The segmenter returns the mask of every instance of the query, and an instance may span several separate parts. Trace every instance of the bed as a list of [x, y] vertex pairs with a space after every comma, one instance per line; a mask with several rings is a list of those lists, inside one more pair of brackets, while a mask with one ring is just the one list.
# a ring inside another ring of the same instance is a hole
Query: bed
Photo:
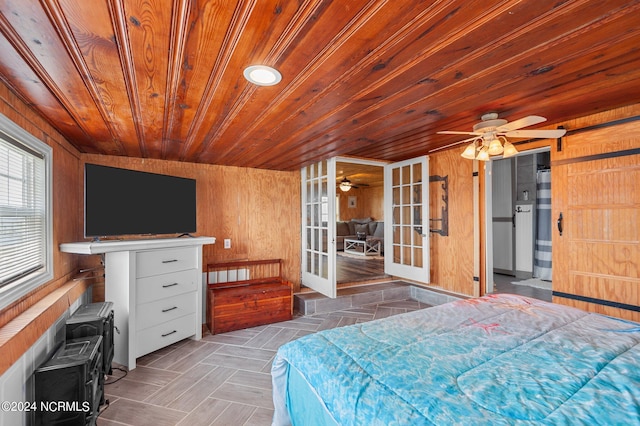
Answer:
[[565, 306], [519, 296], [502, 294], [460, 301], [373, 321], [310, 334], [279, 348], [272, 366], [274, 425], [439, 425], [462, 424], [474, 425], [583, 424], [640, 424], [640, 324], [586, 312]]

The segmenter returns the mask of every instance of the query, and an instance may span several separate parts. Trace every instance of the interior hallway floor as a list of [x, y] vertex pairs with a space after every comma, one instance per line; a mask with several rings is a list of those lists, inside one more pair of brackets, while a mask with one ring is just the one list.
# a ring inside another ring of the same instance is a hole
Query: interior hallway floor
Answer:
[[531, 297], [550, 302], [552, 301], [552, 290], [547, 290], [524, 285], [518, 285], [511, 283], [515, 281], [525, 281], [516, 279], [515, 277], [501, 274], [494, 274], [494, 293], [507, 293], [516, 294], [528, 297]]

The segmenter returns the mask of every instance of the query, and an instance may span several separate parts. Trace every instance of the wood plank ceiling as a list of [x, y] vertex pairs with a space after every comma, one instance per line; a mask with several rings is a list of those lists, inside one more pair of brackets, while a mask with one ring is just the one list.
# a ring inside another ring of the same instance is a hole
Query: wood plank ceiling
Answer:
[[[1, 79], [49, 121], [82, 152], [294, 171], [307, 164], [339, 154], [394, 161], [412, 158], [461, 139], [455, 136], [435, 134], [441, 130], [470, 130], [484, 112], [496, 112], [510, 121], [532, 114], [545, 116], [552, 123], [640, 101], [640, 2], [627, 0], [524, 0], [520, 1], [314, 0], [2, 0], [0, 10]], [[284, 75], [281, 84], [268, 87], [255, 86], [243, 79], [242, 70], [252, 64], [272, 65]]]

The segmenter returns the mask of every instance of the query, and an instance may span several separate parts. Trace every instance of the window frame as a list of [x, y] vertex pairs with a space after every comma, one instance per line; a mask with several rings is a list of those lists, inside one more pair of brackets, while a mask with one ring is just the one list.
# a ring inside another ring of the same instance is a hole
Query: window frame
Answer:
[[25, 151], [33, 151], [43, 156], [44, 164], [44, 187], [45, 225], [44, 232], [45, 246], [44, 253], [45, 259], [43, 267], [5, 286], [0, 289], [0, 311], [27, 294], [53, 279], [54, 275], [53, 258], [53, 202], [52, 164], [53, 148], [25, 130], [0, 112], [0, 133], [25, 147]]

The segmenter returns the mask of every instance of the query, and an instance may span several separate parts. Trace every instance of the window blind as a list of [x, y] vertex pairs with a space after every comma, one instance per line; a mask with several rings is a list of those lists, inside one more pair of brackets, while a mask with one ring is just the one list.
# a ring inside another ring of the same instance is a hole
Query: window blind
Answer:
[[46, 198], [45, 161], [43, 156], [5, 134], [0, 132], [0, 287], [5, 286], [45, 267], [46, 257]]

